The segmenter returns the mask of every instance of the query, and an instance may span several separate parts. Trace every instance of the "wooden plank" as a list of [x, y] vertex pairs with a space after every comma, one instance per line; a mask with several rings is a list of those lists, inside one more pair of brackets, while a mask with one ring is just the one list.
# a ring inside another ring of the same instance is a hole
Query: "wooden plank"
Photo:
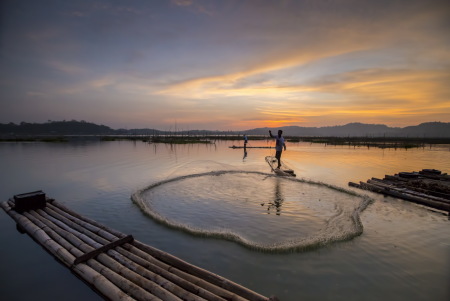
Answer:
[[120, 246], [126, 243], [131, 243], [134, 239], [132, 235], [126, 235], [128, 236], [119, 239], [103, 246], [92, 251], [84, 254], [78, 257], [74, 260], [74, 265], [76, 265], [84, 262], [98, 255], [118, 246]]

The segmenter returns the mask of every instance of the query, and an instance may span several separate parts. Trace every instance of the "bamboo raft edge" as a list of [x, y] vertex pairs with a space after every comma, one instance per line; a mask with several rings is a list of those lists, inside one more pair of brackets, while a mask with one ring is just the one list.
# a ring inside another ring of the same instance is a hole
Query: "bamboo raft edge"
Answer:
[[228, 300], [245, 301], [272, 301], [279, 300], [274, 296], [266, 297], [232, 281], [216, 274], [191, 264], [177, 257], [136, 240], [130, 235], [126, 235], [79, 214], [52, 199], [46, 198], [45, 207], [34, 208], [20, 213], [15, 210], [16, 204], [14, 199], [0, 203], [0, 207], [15, 221], [21, 233], [26, 233], [61, 263], [71, 270], [75, 275], [86, 283], [96, 292], [109, 300], [190, 300], [194, 301], [209, 300], [224, 301]]
[[388, 196], [391, 196], [422, 205], [435, 209], [447, 212], [450, 216], [450, 194], [446, 191], [436, 191], [429, 188], [418, 187], [418, 183], [422, 181], [428, 181], [429, 186], [446, 184], [447, 190], [450, 189], [450, 176], [441, 173], [440, 171], [432, 169], [424, 169], [419, 172], [400, 172], [394, 175], [385, 175], [384, 179], [373, 178], [369, 179], [365, 182], [361, 181], [359, 183], [349, 182], [348, 185], [353, 187], [370, 191]]

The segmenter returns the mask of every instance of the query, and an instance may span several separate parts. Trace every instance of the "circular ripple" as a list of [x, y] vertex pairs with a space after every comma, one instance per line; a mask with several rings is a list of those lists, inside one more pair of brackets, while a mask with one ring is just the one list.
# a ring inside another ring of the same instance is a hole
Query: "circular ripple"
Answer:
[[330, 185], [301, 179], [279, 177], [259, 172], [237, 171], [217, 171], [177, 177], [153, 184], [133, 194], [132, 199], [144, 212], [160, 223], [197, 235], [228, 239], [256, 250], [276, 252], [304, 250], [319, 247], [337, 241], [347, 240], [361, 234], [363, 229], [358, 215], [373, 201], [369, 197], [360, 195], [354, 192]]

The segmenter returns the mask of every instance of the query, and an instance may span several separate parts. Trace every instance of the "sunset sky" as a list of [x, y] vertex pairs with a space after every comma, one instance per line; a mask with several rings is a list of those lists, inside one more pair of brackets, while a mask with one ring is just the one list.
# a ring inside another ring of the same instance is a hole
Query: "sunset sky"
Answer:
[[384, 0], [370, 1], [346, 0], [263, 1], [213, 0], [130, 0], [126, 1], [2, 0], [0, 26], [0, 123], [43, 122], [50, 120], [82, 120], [107, 125], [113, 128], [134, 128], [236, 130], [289, 125], [308, 126], [328, 126], [359, 122], [402, 127], [432, 121], [450, 122], [450, 5], [447, 1]]

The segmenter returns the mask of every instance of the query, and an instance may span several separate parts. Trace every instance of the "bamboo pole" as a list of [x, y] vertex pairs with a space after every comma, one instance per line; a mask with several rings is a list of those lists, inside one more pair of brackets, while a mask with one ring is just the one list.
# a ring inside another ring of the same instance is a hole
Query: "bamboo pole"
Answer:
[[[59, 234], [55, 232], [52, 228], [48, 226], [42, 221], [42, 217], [35, 212], [26, 212], [23, 214], [39, 227], [45, 231], [50, 237], [67, 250], [75, 257], [79, 256], [84, 253], [78, 248], [74, 245], [69, 242], [69, 241]], [[68, 262], [66, 265], [70, 268], [72, 266], [72, 262]]]
[[132, 245], [148, 253], [156, 258], [173, 266], [178, 270], [184, 271], [188, 271], [189, 273], [217, 286], [223, 288], [228, 291], [252, 301], [267, 301], [268, 298], [250, 290], [240, 285], [213, 273], [188, 263], [170, 254], [164, 252], [157, 249], [144, 244], [138, 241], [134, 241]]
[[85, 235], [93, 240], [101, 246], [109, 243], [117, 239], [115, 236], [109, 236], [113, 239], [110, 240], [98, 235], [95, 228], [88, 229], [84, 227], [85, 223], [81, 221], [80, 223], [76, 220], [69, 219], [66, 215], [62, 215], [55, 211], [51, 208], [47, 208], [43, 211], [49, 216], [49, 219], [55, 219], [65, 224], [69, 228], [76, 230], [77, 232]]
[[409, 186], [405, 187], [397, 187], [394, 185], [389, 184], [385, 183], [381, 180], [377, 180], [371, 179], [373, 180], [368, 179], [367, 183], [377, 185], [383, 187], [387, 189], [391, 189], [399, 192], [400, 193], [405, 193], [410, 195], [419, 197], [427, 199], [438, 202], [446, 203], [450, 204], [450, 200], [448, 200], [438, 197], [415, 191], [410, 189]]
[[[142, 277], [124, 267], [104, 253], [97, 256], [96, 260], [92, 259], [88, 260], [87, 264], [103, 275], [118, 287], [127, 292], [133, 297], [139, 300], [159, 300], [178, 301], [181, 299], [175, 298], [169, 293], [155, 285], [149, 281], [145, 281]], [[50, 216], [42, 210], [37, 210], [45, 224], [56, 232], [61, 235], [84, 252], [89, 252], [95, 249], [93, 246], [98, 246], [98, 243], [85, 235], [76, 231], [60, 221]]]
[[[202, 283], [200, 279], [191, 276], [189, 281], [193, 281], [204, 284], [202, 285], [210, 288], [209, 289], [216, 292], [216, 294], [227, 296], [228, 298], [232, 298], [234, 294], [230, 294], [230, 292], [225, 289], [221, 289], [220, 287], [215, 287], [210, 284], [206, 282]], [[79, 217], [82, 217], [76, 220], [74, 219], [70, 219], [75, 222], [79, 222], [80, 224], [84, 225], [85, 221], [82, 220], [85, 219], [81, 216]], [[118, 235], [123, 235], [125, 234], [114, 232]], [[158, 259], [153, 263], [159, 263]], [[95, 228], [90, 234], [92, 235], [93, 232], [95, 232]], [[185, 278], [187, 274], [183, 274], [180, 276], [185, 276]], [[170, 265], [165, 268], [170, 269]], [[53, 202], [53, 205], [55, 205], [55, 202]], [[66, 211], [70, 211], [69, 209]], [[182, 273], [181, 270], [180, 273]], [[203, 294], [206, 295], [208, 294]]]
[[[138, 257], [138, 256], [126, 251], [122, 248], [117, 248], [123, 251], [112, 252], [111, 251], [109, 255], [119, 262], [140, 275], [152, 281], [171, 292], [182, 299], [188, 301], [200, 301], [205, 299], [190, 292], [179, 286], [164, 275], [163, 274], [155, 273], [148, 269], [145, 261], [140, 264], [133, 260], [129, 258], [133, 256]], [[127, 253], [129, 254], [122, 254]]]
[[82, 221], [86, 222], [97, 227], [106, 231], [113, 234], [114, 235], [121, 238], [122, 237], [126, 235], [116, 230], [99, 223], [97, 221], [90, 219], [75, 212], [70, 209], [59, 202], [57, 201], [52, 201], [52, 205], [53, 205], [66, 212], [77, 218]]
[[389, 190], [379, 186], [370, 183], [360, 182], [361, 187], [365, 189], [392, 196], [410, 201], [423, 205], [429, 206], [433, 208], [445, 211], [450, 212], [450, 204], [434, 201], [415, 196], [403, 193], [393, 190]]
[[121, 264], [117, 261], [105, 254], [100, 254], [97, 258], [98, 261], [102, 263], [109, 268], [117, 271], [117, 273], [132, 281], [134, 283], [150, 292], [163, 300], [168, 301], [181, 301], [182, 299], [163, 287], [142, 276], [126, 266]]
[[85, 234], [83, 230], [81, 232], [69, 226], [63, 222], [51, 216], [44, 211], [40, 209], [36, 211], [36, 212], [57, 226], [66, 231], [71, 233], [86, 244], [89, 248], [90, 249], [86, 249], [83, 245], [83, 250], [84, 252], [88, 252], [94, 250], [94, 248], [97, 248], [102, 246], [103, 245], [93, 239], [89, 236], [88, 237], [89, 233]]
[[[20, 224], [31, 237], [45, 248], [49, 252], [62, 263], [66, 265], [74, 260], [74, 256], [68, 252], [51, 252], [59, 248], [57, 243], [44, 243], [48, 241], [52, 241], [51, 237], [46, 234], [44, 230], [38, 231], [40, 229], [24, 215], [19, 214], [13, 210], [11, 208], [6, 202], [2, 202], [1, 206], [9, 216], [10, 215], [18, 224]], [[74, 273], [91, 285], [99, 292], [111, 300], [118, 301], [130, 301], [134, 300], [114, 285], [103, 276], [85, 264], [81, 264], [73, 269]], [[51, 229], [47, 227], [47, 231], [51, 231]], [[35, 235], [35, 233], [40, 233], [39, 235]]]
[[[164, 300], [171, 301], [177, 301], [181, 300], [169, 291], [136, 273], [125, 266], [122, 265], [104, 253], [97, 255], [97, 261], [109, 268], [116, 273], [131, 281], [134, 284], [145, 289], [147, 291]], [[79, 230], [88, 232], [89, 237], [85, 234], [78, 231], [66, 225], [66, 224], [52, 216], [48, 215], [47, 212], [39, 210], [38, 212], [54, 223], [61, 227], [62, 229], [71, 233], [80, 240], [85, 242], [89, 245], [86, 245], [72, 238], [75, 243], [79, 244], [83, 252], [91, 252], [102, 246], [95, 240], [96, 236], [94, 233], [83, 228]], [[134, 288], [132, 289], [137, 292], [135, 293], [142, 294], [138, 289]]]
[[[121, 247], [117, 247], [97, 256], [97, 260], [91, 259], [86, 264], [98, 273], [101, 272], [111, 283], [128, 292], [138, 299], [158, 300], [153, 294], [153, 292], [164, 300], [190, 300], [195, 301], [204, 299], [221, 301], [226, 300], [271, 300], [222, 277], [192, 265], [162, 251], [136, 241], [131, 244], [126, 244]], [[125, 236], [125, 234], [107, 227], [76, 213], [53, 200], [44, 210], [38, 210], [37, 214], [46, 222], [44, 228], [52, 228], [61, 234], [70, 242], [66, 249], [58, 249], [60, 253], [68, 252], [73, 258], [72, 253], [78, 254], [89, 252], [105, 244]], [[140, 286], [144, 287], [151, 293], [149, 296]], [[76, 269], [84, 264], [79, 264], [71, 268]], [[36, 235], [43, 235], [39, 230]]]
[[140, 287], [129, 280], [123, 277], [109, 268], [101, 264], [97, 260], [91, 259], [86, 263], [90, 266], [112, 282], [114, 284], [121, 289], [126, 292], [134, 298], [140, 300], [162, 301], [163, 300], [153, 295], [149, 292]]
[[[193, 294], [211, 301], [227, 301], [203, 288], [198, 286], [187, 280], [170, 272], [170, 266], [160, 262], [148, 254], [130, 245], [127, 245], [121, 248], [118, 248], [118, 252], [125, 255], [131, 260], [142, 266], [156, 275], [160, 275], [166, 279], [170, 280], [174, 284], [179, 286], [185, 290]], [[162, 264], [165, 268], [158, 266]]]
[[[178, 289], [175, 290], [176, 292], [177, 293], [184, 297], [189, 296], [190, 293], [183, 290], [185, 292], [179, 291], [182, 290], [178, 286], [174, 284], [170, 284], [170, 285], [165, 281], [159, 280], [160, 284], [164, 284], [165, 287], [170, 288], [174, 288], [178, 287]], [[65, 223], [68, 223], [64, 218], [63, 216], [58, 216], [55, 212], [51, 213], [51, 207], [50, 210], [44, 210], [47, 212], [52, 214], [54, 218], [58, 217], [62, 218]], [[89, 236], [94, 239], [98, 240], [98, 238], [92, 236], [94, 236], [93, 233], [97, 233], [96, 229], [91, 229], [92, 231]], [[76, 222], [78, 222], [84, 225], [84, 222], [80, 220], [69, 219]], [[115, 254], [113, 251], [109, 254], [112, 256], [116, 255]], [[72, 226], [72, 225], [70, 222], [69, 224]], [[159, 279], [157, 278], [152, 278], [155, 279]]]
[[[240, 295], [226, 288], [221, 287], [221, 284], [229, 285], [231, 287], [232, 285], [234, 289], [239, 288], [240, 286], [229, 281], [225, 280], [224, 283], [219, 283], [219, 285], [209, 283], [208, 279], [202, 279], [201, 275], [198, 277], [194, 277], [178, 269], [176, 269], [171, 272], [174, 273], [178, 273], [177, 277], [183, 278], [187, 278], [191, 282], [197, 286], [202, 287], [208, 291], [211, 291], [218, 296], [223, 296], [229, 299], [232, 298], [240, 298], [235, 296], [235, 293], [238, 296]], [[155, 249], [156, 253], [163, 256], [162, 257], [166, 256], [176, 258], [164, 252]], [[213, 274], [213, 278], [221, 280], [225, 278], [223, 278], [212, 273], [206, 271], [210, 278]], [[84, 223], [85, 217], [79, 216], [80, 217], [76, 222]], [[124, 236], [125, 234], [115, 231], [114, 231], [116, 235]], [[68, 211], [72, 214], [71, 210], [62, 206], [57, 206], [64, 208], [66, 212]], [[257, 294], [245, 288], [243, 289], [249, 292], [254, 295]], [[256, 300], [267, 300], [267, 298], [260, 296], [263, 299], [253, 299]], [[95, 224], [95, 221], [90, 221], [90, 224]], [[110, 229], [106, 227], [101, 227], [109, 231]], [[160, 262], [159, 261], [153, 262], [157, 264]], [[185, 266], [191, 266], [189, 263]], [[169, 269], [170, 265], [165, 268]], [[53, 206], [55, 203], [53, 201]], [[59, 205], [58, 202], [56, 205]], [[95, 229], [92, 230], [95, 232]]]
[[57, 206], [60, 203], [53, 201], [50, 205], [46, 206], [50, 209], [56, 214], [58, 214], [79, 225], [87, 229], [105, 239], [112, 241], [118, 237], [120, 238], [126, 235], [121, 233], [121, 236], [111, 234], [111, 232], [104, 228], [107, 227], [99, 227], [83, 219], [80, 219], [78, 214], [74, 215], [76, 213], [61, 205]]

